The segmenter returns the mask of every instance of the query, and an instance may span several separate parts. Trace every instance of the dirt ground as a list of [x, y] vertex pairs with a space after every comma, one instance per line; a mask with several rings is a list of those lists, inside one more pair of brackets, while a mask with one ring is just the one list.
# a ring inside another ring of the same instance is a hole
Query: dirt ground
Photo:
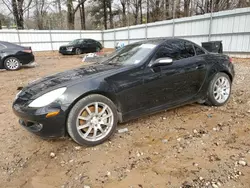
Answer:
[[[56, 187], [63, 188], [124, 188], [179, 188], [204, 187], [215, 188], [219, 187], [232, 188], [250, 188], [250, 60], [235, 59], [236, 76], [230, 101], [227, 105], [217, 108], [196, 104], [184, 106], [176, 109], [141, 118], [118, 126], [118, 129], [128, 128], [128, 132], [115, 134], [107, 143], [94, 147], [80, 147], [68, 138], [53, 140], [44, 140], [24, 130], [18, 123], [18, 118], [13, 114], [11, 106], [18, 87], [24, 86], [29, 82], [40, 77], [77, 67], [82, 65], [80, 58], [72, 56], [65, 58], [58, 55], [55, 59], [45, 55], [36, 58], [38, 66], [34, 68], [25, 68], [14, 72], [0, 71], [0, 99], [0, 169], [0, 187], [9, 188], [23, 187], [28, 188], [52, 188]], [[51, 151], [56, 155], [51, 158]]]

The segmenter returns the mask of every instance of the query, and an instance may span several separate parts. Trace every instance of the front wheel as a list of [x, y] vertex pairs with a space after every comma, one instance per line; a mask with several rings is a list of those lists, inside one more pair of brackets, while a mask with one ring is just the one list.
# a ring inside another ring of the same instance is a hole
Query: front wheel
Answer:
[[231, 84], [232, 86], [231, 80], [227, 74], [220, 72], [221, 73], [217, 73], [211, 81], [209, 85], [208, 93], [208, 97], [206, 101], [206, 104], [216, 106], [221, 106], [225, 104], [229, 99], [231, 92]]
[[80, 55], [82, 53], [80, 48], [76, 48], [75, 50], [75, 54], [78, 55]]
[[92, 146], [97, 145], [102, 143], [112, 136], [116, 128], [118, 120], [116, 107], [113, 102], [109, 99], [101, 95], [95, 94], [85, 97], [76, 103], [71, 110], [68, 117], [67, 124], [67, 129], [69, 134], [74, 141], [81, 145], [87, 145]]
[[101, 48], [100, 47], [96, 47], [96, 52], [100, 52], [101, 50]]

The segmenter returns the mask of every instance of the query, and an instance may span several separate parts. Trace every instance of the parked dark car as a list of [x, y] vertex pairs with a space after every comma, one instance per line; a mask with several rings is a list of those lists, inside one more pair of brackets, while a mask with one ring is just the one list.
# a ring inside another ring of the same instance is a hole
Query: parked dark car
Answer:
[[17, 45], [12, 43], [1, 41], [0, 42], [0, 69], [14, 70], [18, 70], [22, 65], [28, 64], [34, 62], [34, 55], [33, 55], [31, 47], [25, 47]]
[[74, 54], [78, 55], [83, 53], [87, 53], [98, 52], [103, 48], [100, 42], [97, 41], [92, 39], [77, 39], [71, 42], [67, 45], [61, 46], [59, 49], [59, 53], [63, 54], [64, 55], [70, 55]]
[[101, 62], [46, 77], [40, 80], [34, 82], [26, 87], [18, 94], [13, 104], [14, 113], [20, 118], [20, 124], [30, 131], [43, 137], [57, 137], [66, 135], [68, 133], [78, 144], [94, 145], [102, 143], [110, 137], [115, 131], [118, 122], [124, 122], [143, 115], [149, 114], [187, 104], [197, 102], [215, 106], [220, 106], [225, 104], [229, 99], [231, 90], [231, 86], [234, 76], [234, 67], [229, 57], [222, 54], [211, 54], [201, 47], [189, 41], [180, 39], [168, 39], [164, 38], [139, 42], [128, 45], [112, 54]]

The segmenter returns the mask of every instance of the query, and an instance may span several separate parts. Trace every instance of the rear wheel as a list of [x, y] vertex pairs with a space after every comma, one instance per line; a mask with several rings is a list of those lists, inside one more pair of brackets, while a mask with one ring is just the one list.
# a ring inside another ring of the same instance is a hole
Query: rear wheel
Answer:
[[230, 96], [231, 92], [231, 80], [227, 74], [220, 72], [221, 73], [217, 73], [211, 81], [209, 86], [208, 93], [208, 97], [206, 101], [206, 104], [216, 106], [221, 106], [225, 104], [228, 100]]
[[116, 129], [117, 124], [118, 120], [116, 108], [113, 102], [109, 99], [101, 95], [94, 94], [85, 97], [76, 103], [71, 110], [68, 117], [67, 124], [67, 129], [69, 134], [74, 141], [81, 145], [87, 145], [92, 146], [100, 144], [107, 140], [113, 134]]
[[20, 69], [21, 65], [20, 61], [16, 58], [14, 57], [11, 57], [7, 58], [4, 62], [4, 67], [8, 70], [12, 70], [12, 71]]

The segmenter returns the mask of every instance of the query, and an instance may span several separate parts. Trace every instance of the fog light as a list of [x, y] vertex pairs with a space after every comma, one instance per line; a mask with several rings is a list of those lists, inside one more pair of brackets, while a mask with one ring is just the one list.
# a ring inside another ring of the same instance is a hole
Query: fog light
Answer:
[[49, 112], [46, 116], [46, 118], [54, 117], [54, 116], [58, 115], [60, 111], [57, 111], [53, 112]]
[[43, 128], [43, 124], [38, 123], [37, 125], [36, 123], [36, 126], [37, 130], [41, 130]]

